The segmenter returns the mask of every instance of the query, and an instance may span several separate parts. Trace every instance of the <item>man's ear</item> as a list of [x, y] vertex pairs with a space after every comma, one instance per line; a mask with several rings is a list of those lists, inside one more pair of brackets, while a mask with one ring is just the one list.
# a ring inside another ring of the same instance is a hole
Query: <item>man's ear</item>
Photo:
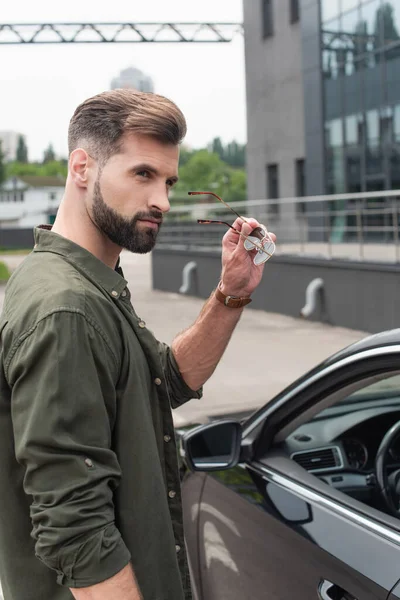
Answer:
[[85, 150], [81, 148], [76, 148], [71, 154], [69, 160], [69, 173], [72, 180], [78, 187], [87, 189], [88, 185], [88, 173], [91, 159]]

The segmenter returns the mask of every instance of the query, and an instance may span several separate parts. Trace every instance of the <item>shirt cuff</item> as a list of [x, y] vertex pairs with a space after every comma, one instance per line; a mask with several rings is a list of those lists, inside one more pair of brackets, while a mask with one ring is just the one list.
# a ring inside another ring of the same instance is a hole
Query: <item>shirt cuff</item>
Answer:
[[83, 588], [98, 584], [112, 577], [122, 570], [130, 562], [131, 556], [121, 537], [120, 533], [114, 525], [110, 525], [105, 529], [97, 533], [78, 546], [64, 553], [61, 551], [59, 564], [61, 568], [57, 568], [57, 584], [71, 588]]
[[200, 399], [203, 395], [203, 387], [201, 387], [195, 391], [190, 388], [186, 383], [179, 369], [177, 362], [171, 349], [169, 350], [169, 360], [171, 372], [170, 382], [172, 389], [172, 400], [171, 402], [172, 408], [176, 408], [188, 401], [192, 399]]

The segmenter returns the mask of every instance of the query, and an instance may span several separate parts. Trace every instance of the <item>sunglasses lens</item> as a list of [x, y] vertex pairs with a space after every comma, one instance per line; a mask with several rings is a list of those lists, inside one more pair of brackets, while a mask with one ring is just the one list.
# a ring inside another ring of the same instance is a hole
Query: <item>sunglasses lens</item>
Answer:
[[[249, 251], [252, 250], [256, 249], [256, 244], [260, 245], [260, 241], [264, 240], [266, 237], [266, 231], [260, 227], [256, 227], [258, 228], [253, 229], [245, 241], [244, 244], [245, 249]], [[251, 243], [255, 241], [255, 244]]]
[[264, 263], [274, 254], [275, 250], [275, 245], [273, 241], [269, 241], [267, 238], [262, 244], [264, 251], [258, 250], [257, 254], [254, 256], [254, 260], [253, 261], [256, 266], [260, 265]]

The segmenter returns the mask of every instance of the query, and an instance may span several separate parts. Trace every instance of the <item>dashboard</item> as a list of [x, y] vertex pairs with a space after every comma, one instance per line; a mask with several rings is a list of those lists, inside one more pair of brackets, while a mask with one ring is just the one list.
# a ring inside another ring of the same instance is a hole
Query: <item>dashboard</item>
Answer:
[[[375, 486], [374, 468], [377, 451], [384, 436], [391, 427], [400, 420], [400, 404], [380, 402], [377, 406], [376, 400], [372, 405], [366, 402], [359, 406], [354, 404], [334, 407], [325, 411], [309, 422], [301, 426], [287, 438], [284, 445], [291, 458], [309, 472], [314, 474], [327, 483], [364, 501], [368, 501], [371, 491]], [[387, 466], [389, 470], [400, 469], [400, 436], [390, 448]]]

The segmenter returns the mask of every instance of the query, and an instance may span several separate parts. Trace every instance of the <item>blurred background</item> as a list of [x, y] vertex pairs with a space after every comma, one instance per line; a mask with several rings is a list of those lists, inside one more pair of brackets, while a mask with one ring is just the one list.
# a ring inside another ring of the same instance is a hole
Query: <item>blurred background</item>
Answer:
[[[32, 228], [40, 222], [53, 223], [63, 191], [67, 169], [67, 127], [75, 107], [84, 99], [106, 89], [129, 87], [162, 94], [174, 100], [187, 116], [188, 134], [181, 151], [180, 182], [171, 195], [171, 210], [160, 235], [158, 248], [153, 254], [152, 285], [156, 289], [207, 297], [215, 282], [221, 238], [226, 226], [198, 226], [197, 218], [216, 218], [232, 222], [232, 215], [211, 196], [188, 198], [188, 190], [210, 190], [220, 195], [242, 214], [255, 216], [279, 237], [276, 255], [268, 268], [267, 285], [274, 285], [274, 299], [260, 287], [253, 307], [298, 317], [308, 289], [314, 304], [306, 317], [369, 332], [397, 325], [398, 266], [400, 259], [399, 228], [400, 162], [400, 0], [204, 0], [199, 4], [176, 0], [167, 3], [157, 0], [134, 6], [118, 0], [109, 5], [71, 0], [67, 5], [43, 0], [34, 4], [22, 1], [2, 7], [0, 29], [1, 72], [0, 117], [0, 248], [16, 250], [32, 246]], [[183, 268], [190, 262], [195, 263], [185, 287], [182, 283]]]

